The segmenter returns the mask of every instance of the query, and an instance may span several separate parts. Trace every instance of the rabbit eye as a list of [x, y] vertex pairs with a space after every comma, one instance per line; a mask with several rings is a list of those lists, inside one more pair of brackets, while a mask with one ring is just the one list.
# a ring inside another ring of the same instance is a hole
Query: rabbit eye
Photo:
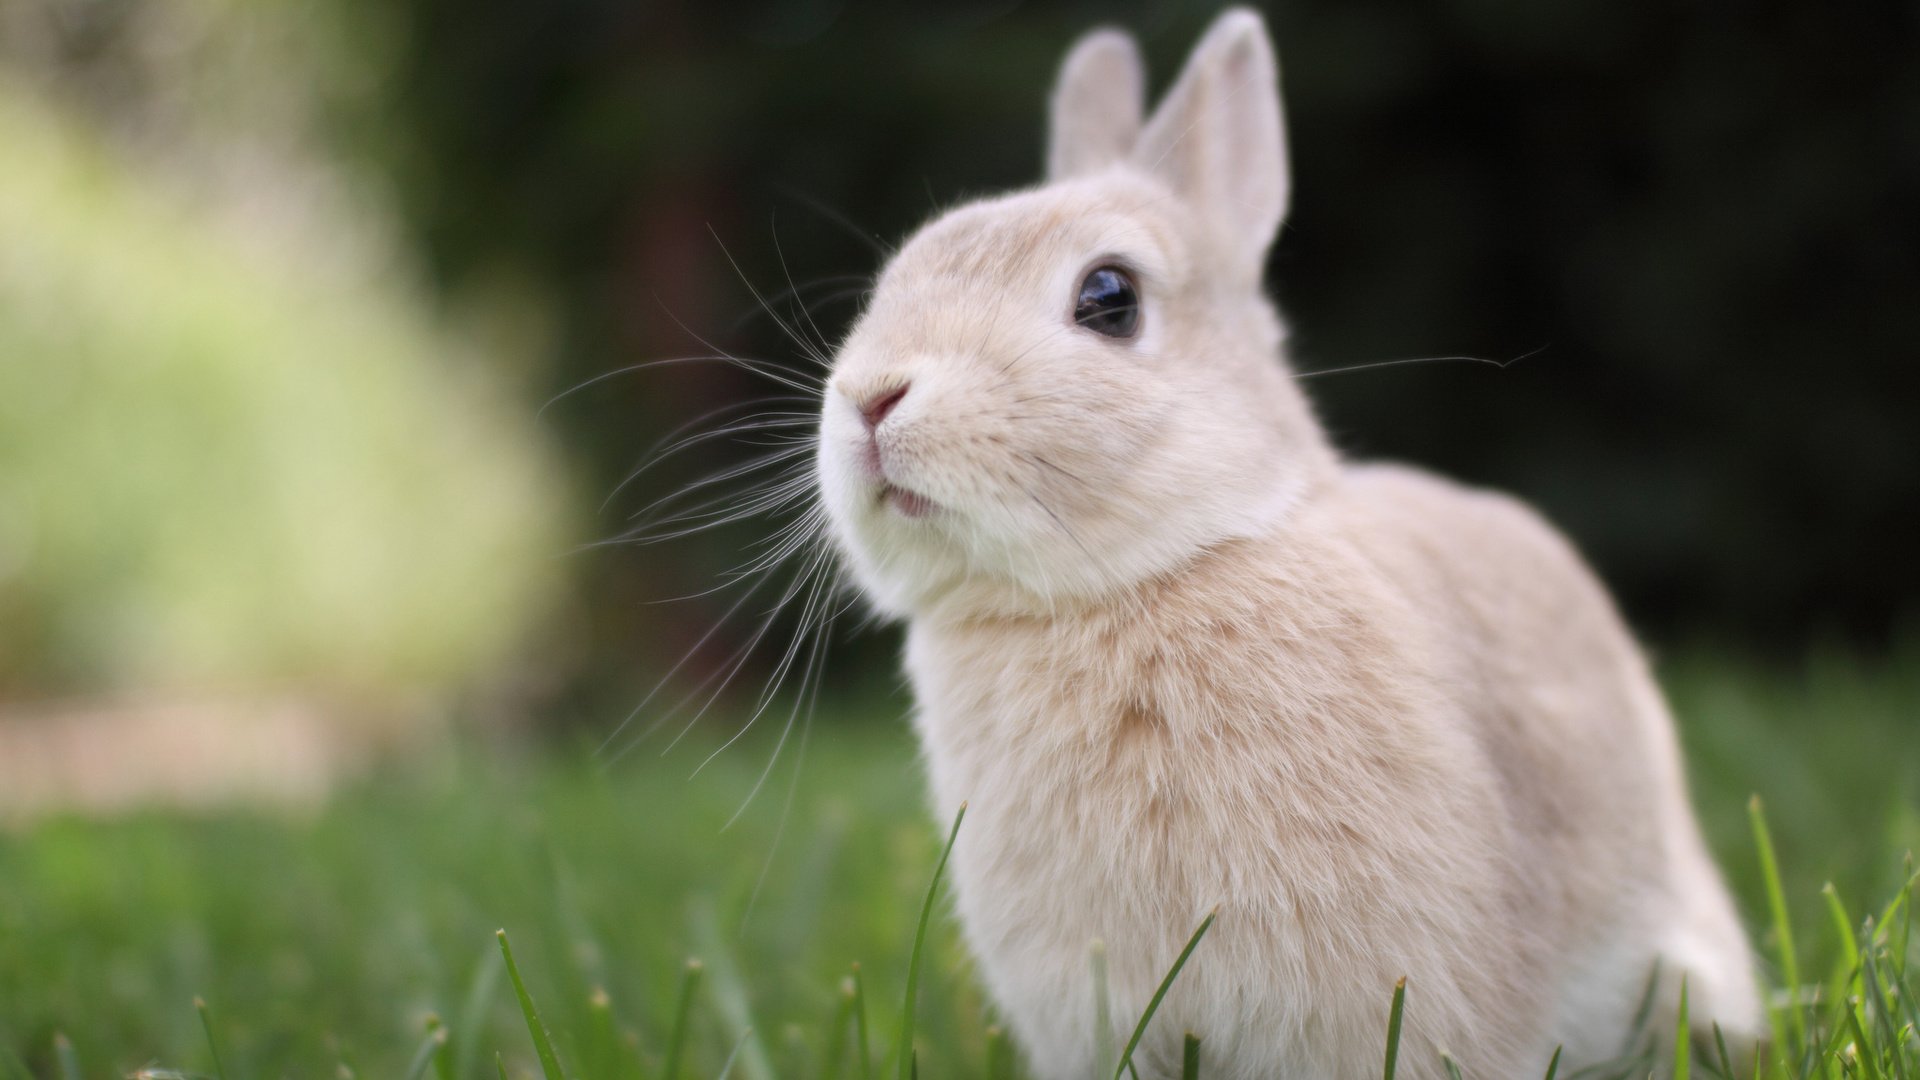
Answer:
[[1128, 272], [1115, 266], [1102, 266], [1090, 271], [1080, 286], [1074, 312], [1074, 322], [1105, 336], [1124, 339], [1133, 337], [1138, 329], [1140, 307], [1136, 285]]

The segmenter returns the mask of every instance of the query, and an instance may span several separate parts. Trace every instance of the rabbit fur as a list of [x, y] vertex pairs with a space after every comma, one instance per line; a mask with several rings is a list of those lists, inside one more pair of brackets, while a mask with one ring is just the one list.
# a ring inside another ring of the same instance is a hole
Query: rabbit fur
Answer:
[[[908, 624], [906, 662], [937, 815], [970, 805], [950, 863], [959, 919], [986, 986], [1039, 1077], [1083, 1079], [1097, 1069], [1090, 945], [1107, 949], [1113, 1043], [1121, 1042], [1192, 930], [1212, 910], [1218, 919], [1163, 1003], [1133, 1060], [1142, 1077], [1178, 1076], [1183, 1033], [1198, 1035], [1209, 1078], [1376, 1076], [1395, 981], [1408, 980], [1401, 1076], [1440, 1077], [1443, 1050], [1472, 1077], [1537, 1077], [1560, 1046], [1563, 1072], [1617, 1055], [1658, 960], [1660, 1009], [1671, 1009], [1684, 972], [1696, 1024], [1719, 1023], [1735, 1040], [1759, 1031], [1760, 1013], [1745, 935], [1690, 810], [1677, 740], [1659, 689], [1607, 594], [1564, 539], [1521, 503], [1406, 468], [1343, 462], [1284, 364], [1282, 324], [1262, 291], [1263, 265], [1288, 203], [1288, 168], [1273, 49], [1258, 15], [1231, 9], [1214, 23], [1151, 118], [1144, 116], [1142, 64], [1130, 37], [1100, 29], [1070, 51], [1054, 94], [1046, 184], [946, 212], [898, 250], [836, 357], [824, 400], [816, 473], [833, 534], [853, 578], [875, 608]], [[1074, 323], [1076, 287], [1095, 265], [1122, 265], [1138, 283], [1140, 327], [1122, 342]]]

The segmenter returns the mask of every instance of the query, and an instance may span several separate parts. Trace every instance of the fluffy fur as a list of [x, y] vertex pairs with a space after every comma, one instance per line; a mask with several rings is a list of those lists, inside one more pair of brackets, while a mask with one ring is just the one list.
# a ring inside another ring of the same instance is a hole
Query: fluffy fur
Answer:
[[[834, 532], [855, 578], [878, 609], [909, 621], [907, 664], [939, 815], [971, 803], [952, 863], [959, 915], [986, 982], [1042, 1078], [1086, 1077], [1094, 1063], [1089, 943], [1106, 942], [1115, 1022], [1136, 1017], [1194, 925], [1217, 907], [1219, 920], [1161, 1009], [1135, 1060], [1143, 1076], [1177, 1076], [1181, 1034], [1200, 1035], [1209, 1077], [1361, 1077], [1378, 1071], [1393, 983], [1409, 980], [1402, 1075], [1438, 1076], [1443, 1048], [1477, 1077], [1538, 1076], [1557, 1045], [1568, 1069], [1617, 1054], [1656, 958], [1665, 964], [1664, 1008], [1685, 971], [1696, 1021], [1754, 1033], [1759, 1013], [1743, 931], [1692, 819], [1672, 723], [1645, 663], [1603, 590], [1564, 540], [1521, 504], [1407, 469], [1343, 463], [1283, 363], [1281, 324], [1261, 290], [1261, 266], [1286, 209], [1288, 177], [1274, 59], [1260, 18], [1236, 9], [1217, 20], [1152, 118], [1142, 117], [1140, 59], [1126, 35], [1100, 30], [1068, 55], [1054, 99], [1047, 185], [956, 209], [920, 231], [894, 258], [836, 360], [824, 403], [817, 473]], [[1140, 283], [1141, 330], [1134, 340], [1106, 339], [1072, 321], [1077, 286], [1091, 266], [1125, 265]]]

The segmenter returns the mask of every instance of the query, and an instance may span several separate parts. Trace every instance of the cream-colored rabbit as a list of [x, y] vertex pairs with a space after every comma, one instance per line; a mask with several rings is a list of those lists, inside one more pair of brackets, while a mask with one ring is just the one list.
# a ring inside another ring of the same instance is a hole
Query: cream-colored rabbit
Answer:
[[1657, 957], [1667, 1009], [1685, 972], [1695, 1021], [1755, 1033], [1759, 1010], [1743, 932], [1690, 813], [1675, 736], [1660, 693], [1605, 592], [1562, 537], [1519, 503], [1404, 468], [1343, 463], [1285, 367], [1279, 319], [1262, 293], [1262, 267], [1288, 201], [1288, 171], [1272, 50], [1259, 17], [1238, 9], [1219, 17], [1154, 115], [1142, 121], [1142, 67], [1130, 38], [1100, 30], [1071, 51], [1054, 97], [1047, 184], [956, 209], [920, 231], [894, 257], [837, 358], [825, 399], [817, 472], [833, 528], [856, 580], [881, 611], [905, 619], [918, 722], [941, 818], [971, 803], [951, 864], [960, 918], [990, 992], [1042, 1077], [1082, 1080], [1096, 1064], [1089, 943], [1106, 942], [1115, 1023], [1131, 1024], [1196, 924], [1216, 906], [1219, 919], [1164, 1003], [1134, 1060], [1143, 1076], [1176, 1075], [1183, 1032], [1201, 1037], [1207, 1077], [1320, 1078], [1376, 1075], [1395, 980], [1409, 980], [1401, 1075], [1438, 1076], [1443, 1049], [1479, 1078], [1538, 1077], [1559, 1045], [1563, 1071], [1619, 1053]]

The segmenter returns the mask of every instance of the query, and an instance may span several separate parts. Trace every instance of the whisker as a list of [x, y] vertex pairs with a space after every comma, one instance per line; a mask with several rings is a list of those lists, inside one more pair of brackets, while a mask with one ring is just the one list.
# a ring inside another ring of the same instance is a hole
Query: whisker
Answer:
[[1035, 454], [1022, 452], [1021, 457], [1035, 464], [1046, 468], [1077, 484], [1081, 483], [1080, 477], [1042, 456]]
[[[661, 757], [671, 751], [691, 730], [694, 725], [707, 713], [733, 680], [776, 621], [779, 614], [803, 588], [812, 576], [810, 566], [794, 579], [780, 599], [766, 614], [746, 646], [741, 649], [736, 660], [720, 685], [661, 752]], [[755, 717], [765, 708], [764, 702], [756, 708]], [[706, 761], [699, 767], [704, 768]]]
[[[800, 725], [800, 741], [796, 751], [793, 773], [768, 852], [742, 915], [741, 932], [745, 932], [747, 924], [772, 865], [791, 815], [804, 765], [806, 750], [823, 680], [827, 649], [825, 645], [831, 641], [834, 621], [848, 608], [844, 605], [826, 617], [818, 632], [821, 644], [811, 673], [812, 685], [808, 689], [803, 682], [804, 707], [795, 702]], [[731, 826], [753, 801], [777, 762], [780, 752], [793, 725], [795, 714], [790, 714], [786, 730], [771, 754], [765, 771], [722, 831]], [[833, 572], [825, 569], [823, 575]]]
[[823, 368], [831, 366], [831, 360], [821, 353], [820, 349], [791, 326], [768, 304], [740, 266], [710, 223], [707, 229], [743, 284], [775, 324], [804, 355]]
[[1030, 490], [1023, 489], [1029, 498], [1052, 519], [1054, 523], [1089, 559], [1097, 563], [1098, 559], [1082, 542], [1080, 538], [1049, 505], [1036, 494]]
[[[789, 274], [789, 287], [771, 295], [769, 301], [779, 303], [803, 301], [809, 291], [828, 286], [855, 286], [852, 288], [839, 288], [804, 305], [809, 311], [848, 296], [857, 295], [871, 287], [872, 279], [870, 275], [854, 274], [837, 274], [794, 285]], [[729, 331], [736, 331], [757, 316], [764, 313], [757, 304], [748, 308], [729, 325]]]
[[[670, 682], [673, 678], [726, 624], [728, 620], [756, 594], [772, 578], [771, 570], [742, 594], [720, 618], [714, 622], [630, 711], [597, 748], [596, 754], [604, 754], [609, 746], [627, 729], [638, 715]], [[639, 737], [643, 740], [654, 728], [650, 728]]]
[[789, 463], [810, 448], [807, 443], [770, 451], [722, 468], [697, 479], [666, 495], [659, 497], [628, 516], [629, 521], [647, 521], [674, 504], [702, 491], [775, 465]]
[[[668, 753], [706, 713], [731, 684], [775, 622], [777, 616], [798, 592], [809, 574], [802, 573], [789, 582], [782, 596], [767, 613], [745, 643], [732, 652], [725, 661], [690, 691], [657, 717], [623, 747], [608, 758], [609, 765], [643, 743], [711, 686], [712, 691], [698, 710], [662, 752]], [[728, 610], [675, 665], [602, 745], [602, 752], [660, 690], [664, 688], [693, 655], [725, 625], [774, 575], [770, 567]]]
[[895, 248], [876, 235], [868, 232], [857, 225], [845, 214], [820, 200], [800, 190], [783, 185], [776, 185], [776, 190], [800, 203], [830, 222], [843, 228], [849, 234], [869, 247], [883, 261], [892, 258]]
[[[801, 305], [800, 310], [805, 323], [812, 329], [821, 350], [816, 356], [816, 360], [824, 367], [831, 367], [831, 360], [826, 354], [832, 351], [832, 345], [813, 317], [811, 309]], [[783, 249], [778, 236], [775, 216], [770, 215], [770, 232], [778, 261], [791, 287], [793, 283], [792, 275], [785, 258]]]
[[831, 615], [819, 620], [811, 631], [810, 651], [804, 667], [795, 705], [792, 709], [764, 768], [735, 812], [722, 827], [723, 832], [732, 827], [752, 804], [771, 775], [783, 750], [804, 710], [810, 720], [824, 672], [824, 662], [832, 621]]
[[664, 302], [660, 302], [663, 311], [684, 332], [724, 360], [772, 381], [817, 398], [825, 388], [825, 379], [821, 377], [744, 359], [727, 352], [694, 331], [665, 306]]
[[719, 583], [705, 590], [666, 599], [647, 601], [649, 605], [696, 599], [717, 593], [784, 561], [809, 540], [817, 539], [824, 526], [824, 512], [812, 506], [806, 513], [752, 546], [769, 548], [733, 570], [723, 572]]
[[1451, 362], [1461, 362], [1487, 365], [1504, 370], [1520, 362], [1545, 351], [1550, 345], [1543, 345], [1525, 353], [1503, 360], [1466, 355], [1406, 358], [1358, 364], [1344, 367], [1294, 373], [1293, 378], [1302, 379], [1408, 365]]
[[[689, 777], [696, 776], [721, 754], [734, 745], [751, 730], [770, 705], [801, 652], [818, 609], [822, 579], [809, 568], [808, 576], [812, 579], [802, 609], [799, 628], [784, 652], [754, 710], [736, 732], [705, 758]], [[771, 767], [771, 761], [752, 791], [756, 795]], [[721, 830], [731, 825], [745, 808], [744, 804]], [[790, 725], [782, 735], [782, 743], [790, 729]], [[816, 638], [813, 647], [817, 653], [819, 646]], [[810, 653], [807, 663], [810, 668], [813, 659]], [[820, 559], [816, 558], [812, 565], [817, 567]], [[802, 693], [806, 685], [803, 681]]]
[[[640, 464], [630, 471], [612, 489], [600, 505], [599, 512], [604, 513], [613, 500], [628, 486], [653, 468], [691, 447], [720, 438], [779, 428], [809, 426], [818, 421], [814, 412], [796, 413], [762, 412], [707, 431], [682, 436], [689, 425], [684, 425], [665, 437], [644, 455]], [[702, 420], [711, 419], [730, 410], [720, 409], [708, 413]], [[678, 441], [666, 446], [663, 440], [677, 437]]]
[[[649, 360], [626, 365], [595, 375], [556, 394], [545, 402], [534, 414], [538, 420], [555, 404], [575, 394], [606, 381], [626, 375], [659, 368], [699, 363], [719, 363], [737, 367], [780, 382], [772, 370], [772, 365], [755, 362], [724, 353], [703, 341], [714, 352], [710, 354], [690, 355]], [[812, 394], [819, 386], [793, 386], [793, 388]]]
[[810, 476], [793, 476], [744, 502], [729, 508], [731, 500], [723, 495], [661, 521], [640, 526], [606, 543], [648, 546], [664, 541], [709, 531], [763, 513], [794, 504], [809, 494], [812, 484]]
[[762, 552], [742, 567], [727, 573], [734, 581], [757, 572], [761, 566], [781, 561], [793, 554], [794, 550], [809, 540], [824, 537], [826, 530], [826, 514], [817, 504], [807, 508], [801, 515], [767, 537], [755, 542], [750, 548], [765, 548]]
[[[800, 730], [800, 738], [796, 749], [792, 775], [768, 850], [741, 914], [740, 933], [744, 938], [752, 915], [783, 840], [786, 828], [791, 818], [793, 806], [804, 767], [818, 687], [817, 681], [814, 695], [808, 699]], [[731, 818], [722, 831], [734, 824]], [[772, 760], [778, 760], [777, 748]]]

